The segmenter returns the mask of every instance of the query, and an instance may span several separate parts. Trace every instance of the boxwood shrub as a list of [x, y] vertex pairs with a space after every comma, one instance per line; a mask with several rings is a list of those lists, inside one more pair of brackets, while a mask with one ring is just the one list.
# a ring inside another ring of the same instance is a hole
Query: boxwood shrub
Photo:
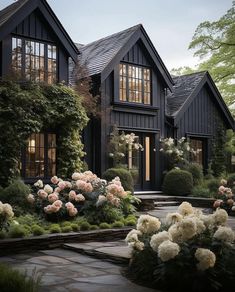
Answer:
[[174, 169], [170, 171], [165, 175], [163, 184], [162, 188], [164, 193], [168, 195], [183, 196], [188, 195], [191, 193], [193, 186], [193, 178], [191, 173], [187, 171], [178, 169]]
[[193, 184], [196, 185], [200, 184], [202, 182], [203, 178], [203, 169], [201, 165], [197, 163], [191, 163], [187, 164], [184, 168], [184, 170], [185, 170], [191, 173], [193, 178]]
[[123, 187], [125, 191], [131, 191], [133, 194], [134, 190], [134, 184], [133, 179], [131, 174], [127, 169], [121, 168], [109, 168], [111, 169], [107, 169], [103, 174], [102, 177], [108, 181], [110, 181], [116, 177], [118, 176], [120, 179]]

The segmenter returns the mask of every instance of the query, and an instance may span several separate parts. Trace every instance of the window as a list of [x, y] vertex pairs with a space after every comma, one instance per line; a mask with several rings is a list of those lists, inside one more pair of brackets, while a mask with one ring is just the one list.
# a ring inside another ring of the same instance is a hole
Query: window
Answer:
[[26, 148], [23, 154], [22, 169], [21, 168], [22, 176], [26, 178], [30, 178], [41, 177], [41, 178], [50, 177], [56, 174], [56, 134], [48, 133], [39, 133], [35, 134], [31, 134], [27, 142]]
[[194, 162], [195, 162], [203, 166], [203, 140], [193, 139], [191, 137], [190, 141], [190, 145], [191, 147], [194, 151], [198, 150], [196, 154], [192, 154], [191, 157], [191, 161]]
[[41, 82], [46, 82], [50, 84], [57, 82], [57, 50], [56, 46], [44, 43], [13, 37], [12, 40], [12, 66], [15, 71], [18, 72], [27, 79], [29, 80]]
[[138, 103], [151, 104], [151, 78], [150, 69], [143, 67], [136, 66], [128, 64], [120, 64], [119, 67], [120, 74], [119, 78], [119, 97], [120, 101], [125, 101]]

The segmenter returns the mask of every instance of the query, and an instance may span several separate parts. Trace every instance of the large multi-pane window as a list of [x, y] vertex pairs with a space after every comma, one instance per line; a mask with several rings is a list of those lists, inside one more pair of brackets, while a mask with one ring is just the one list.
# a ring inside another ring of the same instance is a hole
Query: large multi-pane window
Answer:
[[151, 103], [151, 73], [149, 68], [143, 67], [120, 63], [119, 68], [119, 97], [120, 101], [125, 101], [138, 103], [149, 104]]
[[23, 154], [22, 164], [22, 175], [26, 178], [32, 178], [39, 177], [43, 178], [50, 177], [56, 174], [56, 134], [50, 133], [36, 133], [31, 135], [28, 140], [26, 148]]
[[12, 40], [12, 67], [15, 71], [23, 76], [29, 80], [41, 82], [46, 82], [50, 84], [57, 82], [57, 50], [56, 46], [45, 43], [19, 38], [13, 37]]

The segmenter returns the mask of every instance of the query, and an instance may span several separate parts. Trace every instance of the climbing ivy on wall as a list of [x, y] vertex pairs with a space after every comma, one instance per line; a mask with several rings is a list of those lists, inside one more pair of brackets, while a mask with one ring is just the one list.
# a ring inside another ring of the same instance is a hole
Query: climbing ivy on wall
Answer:
[[76, 94], [72, 89], [61, 84], [53, 85], [41, 85], [27, 82], [19, 83], [8, 81], [1, 81], [0, 84], [0, 185], [5, 186], [9, 184], [11, 180], [19, 175], [19, 166], [22, 148], [26, 146], [27, 140], [31, 133], [36, 133], [45, 131], [49, 129], [58, 133], [57, 155], [58, 167], [58, 174], [62, 177], [67, 177], [71, 175], [73, 171], [81, 169], [83, 164], [81, 159], [84, 155], [83, 146], [81, 139], [81, 133], [88, 120], [85, 110], [81, 103], [81, 97]]

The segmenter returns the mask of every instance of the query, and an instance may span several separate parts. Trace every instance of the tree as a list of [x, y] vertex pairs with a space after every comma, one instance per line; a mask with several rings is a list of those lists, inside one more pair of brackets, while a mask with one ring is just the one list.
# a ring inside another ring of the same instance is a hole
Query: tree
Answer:
[[173, 69], [172, 73], [188, 74], [193, 72], [206, 70], [209, 71], [213, 78], [228, 106], [234, 103], [235, 99], [234, 93], [235, 91], [235, 1], [233, 1], [232, 7], [227, 12], [227, 13], [218, 20], [213, 22], [207, 21], [201, 23], [197, 28], [188, 49], [196, 49], [194, 56], [201, 57], [199, 58], [203, 61], [194, 69], [187, 67], [182, 67], [178, 69]]

